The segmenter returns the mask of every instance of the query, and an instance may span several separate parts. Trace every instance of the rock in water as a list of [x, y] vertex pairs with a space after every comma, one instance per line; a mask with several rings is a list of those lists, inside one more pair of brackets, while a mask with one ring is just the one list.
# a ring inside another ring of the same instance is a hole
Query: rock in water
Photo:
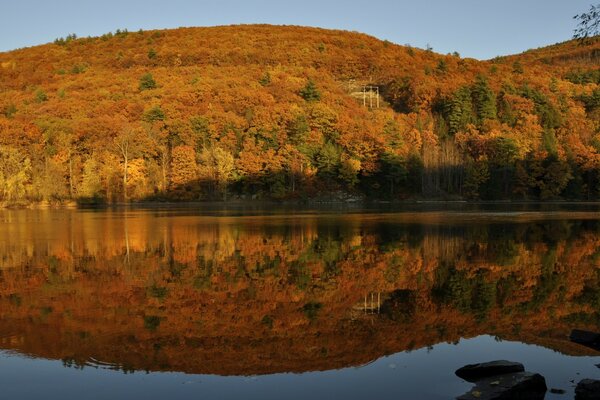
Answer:
[[519, 372], [500, 375], [480, 380], [471, 391], [461, 396], [457, 397], [457, 400], [543, 400], [547, 389], [546, 383], [544, 377], [537, 373], [523, 372]]
[[578, 384], [575, 390], [575, 400], [600, 400], [600, 380], [582, 379]]
[[523, 364], [504, 360], [499, 360], [483, 363], [466, 365], [455, 372], [457, 376], [470, 382], [475, 382], [481, 379], [502, 374], [524, 372], [525, 370]]

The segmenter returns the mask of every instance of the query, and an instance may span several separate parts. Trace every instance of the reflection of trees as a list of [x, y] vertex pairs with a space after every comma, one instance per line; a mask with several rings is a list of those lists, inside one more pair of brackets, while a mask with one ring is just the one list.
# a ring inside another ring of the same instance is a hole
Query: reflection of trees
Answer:
[[[360, 363], [389, 352], [422, 347], [484, 333], [532, 341], [560, 338], [572, 327], [597, 329], [600, 325], [599, 224], [593, 221], [523, 222], [519, 224], [421, 224], [384, 219], [311, 217], [290, 220], [256, 217], [234, 219], [194, 217], [157, 218], [131, 213], [126, 223], [117, 215], [74, 213], [60, 232], [50, 229], [54, 219], [41, 212], [36, 227], [25, 224], [0, 234], [0, 346], [54, 358], [85, 360], [84, 354], [133, 368], [170, 369], [224, 373], [258, 373], [279, 370], [321, 369]], [[368, 293], [381, 293], [380, 315], [357, 312]], [[3, 331], [18, 332], [19, 340], [3, 341]], [[273, 354], [273, 364], [264, 365], [259, 354]], [[15, 213], [12, 226], [19, 225], [21, 214]], [[123, 256], [129, 254], [128, 266], [123, 269]], [[193, 360], [207, 360], [201, 367]]]

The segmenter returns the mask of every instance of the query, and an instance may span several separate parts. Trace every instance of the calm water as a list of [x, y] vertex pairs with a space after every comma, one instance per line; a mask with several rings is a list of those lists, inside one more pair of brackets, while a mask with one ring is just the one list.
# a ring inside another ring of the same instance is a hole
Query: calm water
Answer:
[[[198, 210], [0, 211], [0, 397], [10, 399], [132, 399], [330, 399], [449, 399], [468, 391], [472, 386], [454, 375], [454, 370], [467, 363], [503, 359], [523, 362], [528, 370], [542, 373], [550, 386], [573, 392], [571, 380], [600, 377], [600, 353], [568, 341], [571, 328], [600, 331], [600, 214], [596, 205], [571, 209], [516, 209], [506, 206], [489, 210], [322, 211]], [[547, 399], [571, 397], [547, 394]]]

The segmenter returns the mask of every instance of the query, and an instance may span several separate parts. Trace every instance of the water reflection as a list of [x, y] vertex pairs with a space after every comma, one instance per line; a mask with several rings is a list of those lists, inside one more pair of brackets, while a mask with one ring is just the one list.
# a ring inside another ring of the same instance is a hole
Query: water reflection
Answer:
[[539, 344], [569, 355], [596, 354], [591, 350], [567, 341], [570, 328], [600, 330], [600, 223], [595, 214], [522, 213], [510, 214], [429, 213], [226, 217], [197, 216], [190, 212], [136, 211], [3, 211], [0, 220], [0, 348], [36, 357], [61, 360], [65, 366], [75, 368], [94, 367], [124, 371], [176, 371], [200, 374], [249, 375], [328, 370], [361, 365], [387, 355], [486, 334], [509, 340]]

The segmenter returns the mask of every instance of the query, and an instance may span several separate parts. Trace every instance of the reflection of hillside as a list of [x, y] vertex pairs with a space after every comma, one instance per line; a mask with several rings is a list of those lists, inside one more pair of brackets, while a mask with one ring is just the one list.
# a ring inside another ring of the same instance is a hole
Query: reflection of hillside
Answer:
[[[164, 218], [146, 213], [115, 214], [105, 213], [14, 212], [2, 215], [9, 222], [0, 234], [0, 347], [36, 356], [65, 360], [66, 364], [83, 365], [91, 359], [114, 364], [124, 369], [165, 370], [231, 375], [331, 369], [366, 363], [383, 355], [484, 334], [537, 343], [571, 354], [582, 354], [588, 351], [565, 341], [570, 327], [598, 329], [600, 304], [600, 238], [597, 234], [599, 223], [588, 220], [498, 222], [442, 225], [443, 220], [416, 223], [408, 218], [344, 217], [298, 217], [206, 218], [187, 216]], [[369, 293], [381, 293], [381, 314], [364, 313], [358, 306]]]

